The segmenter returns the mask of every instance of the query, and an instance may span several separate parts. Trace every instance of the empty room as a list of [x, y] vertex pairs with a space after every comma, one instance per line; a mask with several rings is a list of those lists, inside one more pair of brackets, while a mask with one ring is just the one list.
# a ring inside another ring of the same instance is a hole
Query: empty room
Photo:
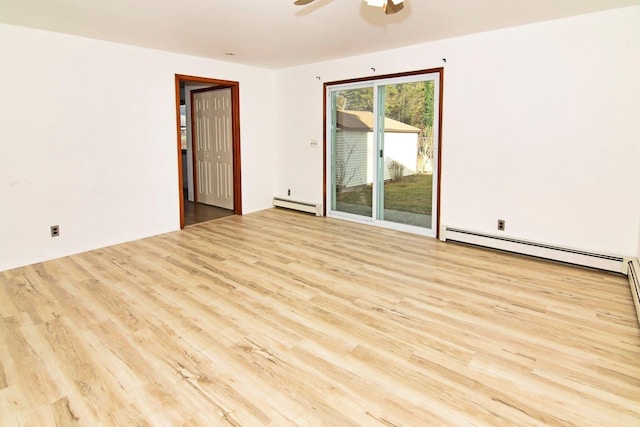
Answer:
[[528, 425], [640, 426], [640, 0], [188, 0], [174, 3], [164, 0], [0, 0], [0, 148], [3, 153], [0, 171], [0, 426], [403, 426]]

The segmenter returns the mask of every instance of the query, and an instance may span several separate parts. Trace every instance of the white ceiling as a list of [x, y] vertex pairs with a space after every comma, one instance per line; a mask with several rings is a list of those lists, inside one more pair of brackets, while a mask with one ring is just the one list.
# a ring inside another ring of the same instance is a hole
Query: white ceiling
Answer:
[[[293, 0], [0, 0], [0, 22], [83, 36], [268, 68], [281, 68], [366, 53], [440, 39], [615, 8], [640, 5], [640, 0], [405, 0], [405, 9], [396, 15], [385, 16], [379, 8], [369, 7], [363, 0], [318, 0], [307, 6], [293, 6]], [[226, 56], [226, 52], [233, 52], [236, 56]]]

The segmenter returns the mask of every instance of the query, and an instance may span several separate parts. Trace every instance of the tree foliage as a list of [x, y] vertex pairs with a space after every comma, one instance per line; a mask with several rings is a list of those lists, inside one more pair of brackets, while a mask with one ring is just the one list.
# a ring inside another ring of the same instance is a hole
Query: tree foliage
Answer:
[[[434, 113], [434, 85], [432, 80], [427, 81], [387, 85], [383, 87], [382, 92], [384, 96], [385, 116], [413, 126], [422, 130], [433, 127]], [[338, 110], [373, 111], [373, 88], [361, 88], [339, 91], [336, 102]]]
[[338, 110], [367, 111], [373, 111], [373, 88], [362, 88], [360, 89], [352, 89], [340, 91], [337, 96], [337, 106]]
[[[433, 158], [433, 130], [435, 106], [434, 101], [434, 80], [427, 81], [413, 82], [387, 85], [382, 87], [380, 94], [384, 96], [385, 117], [405, 123], [420, 129], [418, 155], [424, 157]], [[350, 89], [339, 92], [336, 99], [336, 106], [338, 110], [373, 111], [374, 95], [372, 87], [367, 88]]]

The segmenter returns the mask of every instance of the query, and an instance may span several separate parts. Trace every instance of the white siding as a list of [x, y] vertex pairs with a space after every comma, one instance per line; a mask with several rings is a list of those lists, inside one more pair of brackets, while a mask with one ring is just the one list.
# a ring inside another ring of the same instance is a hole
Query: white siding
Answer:
[[[348, 188], [373, 183], [373, 175], [372, 153], [373, 149], [373, 132], [339, 131], [336, 135], [336, 163], [345, 173], [344, 187]], [[395, 160], [404, 166], [403, 176], [409, 176], [416, 173], [418, 138], [418, 133], [402, 133], [386, 132], [384, 154], [385, 158], [384, 175], [384, 180], [389, 180], [393, 177], [390, 171], [392, 162]], [[346, 159], [347, 164], [343, 163]]]
[[416, 174], [417, 161], [418, 137], [418, 133], [400, 133], [386, 132], [384, 144], [385, 172], [385, 181], [392, 178], [390, 171], [391, 165], [393, 161], [398, 162], [404, 166], [403, 176], [408, 176]]
[[336, 134], [336, 167], [342, 171], [338, 174], [344, 173], [344, 180], [343, 185], [348, 188], [372, 183], [371, 179], [370, 154], [370, 149], [368, 149], [367, 133], [361, 132], [338, 131]]

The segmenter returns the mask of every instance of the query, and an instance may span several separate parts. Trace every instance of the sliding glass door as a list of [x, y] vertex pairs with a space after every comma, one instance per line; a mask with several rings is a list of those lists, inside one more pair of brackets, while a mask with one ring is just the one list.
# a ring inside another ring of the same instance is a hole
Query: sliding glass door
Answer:
[[[373, 217], [373, 176], [375, 160], [372, 155], [373, 143], [373, 133], [365, 129], [370, 129], [373, 122], [373, 87], [358, 87], [336, 90], [331, 92], [331, 120], [333, 124], [331, 135], [331, 177], [332, 199], [329, 205], [333, 211], [369, 218]], [[358, 111], [346, 109], [350, 105], [357, 105]]]
[[439, 73], [371, 81], [364, 83], [330, 86], [328, 92], [328, 109], [330, 142], [327, 146], [330, 169], [328, 176], [328, 215], [333, 216], [376, 223], [383, 226], [431, 235], [435, 235], [437, 203]]

